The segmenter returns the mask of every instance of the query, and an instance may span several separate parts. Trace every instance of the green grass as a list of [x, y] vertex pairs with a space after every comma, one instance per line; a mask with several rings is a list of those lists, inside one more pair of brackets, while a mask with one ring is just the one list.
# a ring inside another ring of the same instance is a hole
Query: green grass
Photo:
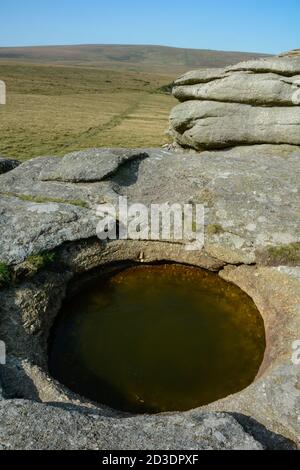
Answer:
[[11, 270], [9, 266], [6, 263], [0, 262], [0, 288], [6, 287], [12, 283], [16, 282], [24, 277], [31, 277], [50, 266], [56, 261], [56, 252], [51, 252], [46, 251], [30, 256], [20, 265], [16, 271]]
[[11, 280], [11, 274], [9, 266], [2, 262], [0, 262], [0, 287], [3, 286], [5, 286], [9, 284]]
[[10, 197], [15, 197], [20, 199], [24, 201], [39, 203], [55, 203], [68, 204], [84, 208], [88, 208], [89, 207], [87, 203], [83, 201], [79, 200], [70, 200], [59, 198], [52, 198], [40, 196], [37, 196], [18, 194], [10, 192], [5, 192], [3, 194], [0, 190], [0, 194]]
[[44, 269], [55, 261], [56, 256], [55, 253], [51, 252], [41, 252], [41, 253], [34, 255], [29, 256], [25, 261], [24, 264], [26, 265], [26, 269], [31, 275], [36, 273]]
[[291, 244], [271, 247], [268, 248], [268, 256], [270, 260], [274, 263], [291, 264], [295, 264], [295, 265], [299, 264], [300, 260], [300, 242], [292, 243]]

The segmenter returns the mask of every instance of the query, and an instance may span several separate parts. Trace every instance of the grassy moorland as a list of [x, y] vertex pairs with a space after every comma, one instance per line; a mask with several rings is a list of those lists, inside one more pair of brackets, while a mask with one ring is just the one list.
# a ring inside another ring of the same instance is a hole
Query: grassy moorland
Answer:
[[165, 131], [168, 126], [168, 115], [175, 101], [171, 95], [164, 92], [162, 88], [173, 81], [179, 74], [192, 68], [224, 66], [257, 55], [252, 54], [210, 51], [201, 51], [152, 46], [64, 46], [60, 47], [14, 48], [0, 48], [0, 80], [5, 80], [7, 87], [7, 104], [0, 107], [0, 155], [17, 158], [23, 160], [40, 155], [60, 155], [78, 149], [103, 146], [134, 147], [160, 146], [168, 141]]
[[154, 74], [110, 71], [78, 67], [8, 64], [0, 63], [0, 78], [7, 83], [7, 104], [0, 107], [0, 154], [24, 160], [34, 156], [49, 154], [60, 155], [77, 149], [101, 146], [122, 146], [126, 147], [147, 146], [159, 146], [166, 142], [165, 130], [167, 126], [168, 114], [175, 101], [171, 96], [163, 93], [160, 88], [172, 81], [173, 77]]

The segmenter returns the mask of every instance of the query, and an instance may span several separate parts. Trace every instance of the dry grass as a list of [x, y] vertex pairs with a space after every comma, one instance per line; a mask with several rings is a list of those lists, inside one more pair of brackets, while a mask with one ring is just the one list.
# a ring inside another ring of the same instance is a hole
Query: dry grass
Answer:
[[124, 147], [159, 146], [168, 141], [165, 132], [168, 125], [168, 115], [175, 101], [170, 95], [161, 94], [159, 88], [174, 80], [174, 76], [124, 71], [120, 72], [79, 67], [29, 65], [0, 62], [0, 79], [7, 83], [7, 106], [0, 106], [0, 154], [24, 160], [39, 155], [61, 155], [70, 151], [89, 147], [114, 146]]
[[8, 95], [6, 106], [0, 106], [0, 154], [24, 160], [35, 156], [49, 154], [61, 155], [69, 151], [96, 146], [122, 146], [126, 147], [149, 146], [159, 146], [167, 142], [165, 131], [168, 126], [168, 117], [170, 110], [176, 102], [172, 97], [161, 93], [160, 88], [170, 83], [180, 74], [193, 68], [220, 67], [258, 56], [257, 54], [184, 49], [154, 46], [134, 46], [89, 45], [85, 46], [64, 46], [21, 48], [0, 48], [0, 79], [6, 82]]

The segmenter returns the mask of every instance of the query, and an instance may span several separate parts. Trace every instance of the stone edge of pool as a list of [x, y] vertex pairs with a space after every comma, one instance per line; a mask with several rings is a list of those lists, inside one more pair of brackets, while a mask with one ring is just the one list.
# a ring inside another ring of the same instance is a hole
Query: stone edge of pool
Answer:
[[300, 284], [300, 269], [296, 267], [266, 267], [242, 265], [238, 266], [226, 265], [206, 255], [199, 257], [199, 253], [188, 253], [182, 246], [159, 242], [119, 241], [103, 245], [97, 240], [89, 240], [79, 243], [74, 242], [57, 249], [57, 265], [64, 268], [40, 273], [30, 280], [26, 280], [16, 287], [5, 290], [0, 300], [1, 312], [1, 333], [7, 343], [8, 355], [6, 366], [2, 366], [1, 375], [2, 387], [7, 398], [19, 398], [47, 403], [63, 403], [79, 407], [96, 410], [103, 416], [119, 418], [129, 416], [98, 404], [93, 403], [78, 396], [51, 378], [47, 370], [47, 341], [50, 329], [66, 295], [68, 286], [80, 282], [80, 275], [88, 272], [95, 273], [102, 269], [115, 269], [116, 263], [140, 263], [141, 252], [145, 263], [167, 261], [195, 266], [216, 272], [225, 280], [237, 285], [253, 299], [264, 320], [265, 325], [267, 346], [264, 360], [255, 382], [243, 391], [207, 406], [199, 408], [198, 412], [227, 412], [248, 416], [260, 423], [272, 432], [280, 434], [298, 444], [299, 434], [299, 420], [297, 414], [299, 399], [297, 368], [292, 362], [294, 334], [300, 329], [299, 302]]

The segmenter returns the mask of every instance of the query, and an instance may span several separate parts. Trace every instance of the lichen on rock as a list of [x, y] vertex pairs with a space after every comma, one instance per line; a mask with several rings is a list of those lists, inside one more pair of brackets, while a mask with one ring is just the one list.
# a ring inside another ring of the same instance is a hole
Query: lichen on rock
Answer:
[[[300, 217], [300, 106], [293, 99], [293, 90], [297, 91], [300, 68], [298, 51], [278, 57], [247, 62], [223, 69], [190, 72], [176, 81], [175, 95], [182, 101], [171, 114], [171, 131], [180, 149], [92, 149], [67, 155], [63, 158], [51, 156], [33, 159], [18, 166], [0, 162], [6, 173], [0, 176], [0, 339], [6, 342], [8, 351], [7, 364], [0, 368], [0, 448], [7, 449], [242, 449], [300, 449], [299, 399], [300, 368], [292, 363], [293, 342], [300, 339], [300, 274], [299, 269]], [[267, 344], [265, 359], [254, 383], [241, 393], [191, 412], [152, 416], [129, 416], [77, 396], [50, 377], [47, 367], [47, 342], [50, 329], [68, 293], [97, 275], [131, 263], [154, 263], [160, 261], [183, 263], [208, 269], [240, 287], [253, 299], [265, 321]], [[129, 203], [141, 203], [149, 207], [154, 203], [202, 204], [205, 209], [205, 242], [202, 250], [190, 252], [185, 249], [186, 241], [130, 240], [100, 241], [96, 235], [98, 204], [116, 204], [120, 196], [126, 196]], [[75, 424], [77, 431], [74, 437], [69, 431]]]

